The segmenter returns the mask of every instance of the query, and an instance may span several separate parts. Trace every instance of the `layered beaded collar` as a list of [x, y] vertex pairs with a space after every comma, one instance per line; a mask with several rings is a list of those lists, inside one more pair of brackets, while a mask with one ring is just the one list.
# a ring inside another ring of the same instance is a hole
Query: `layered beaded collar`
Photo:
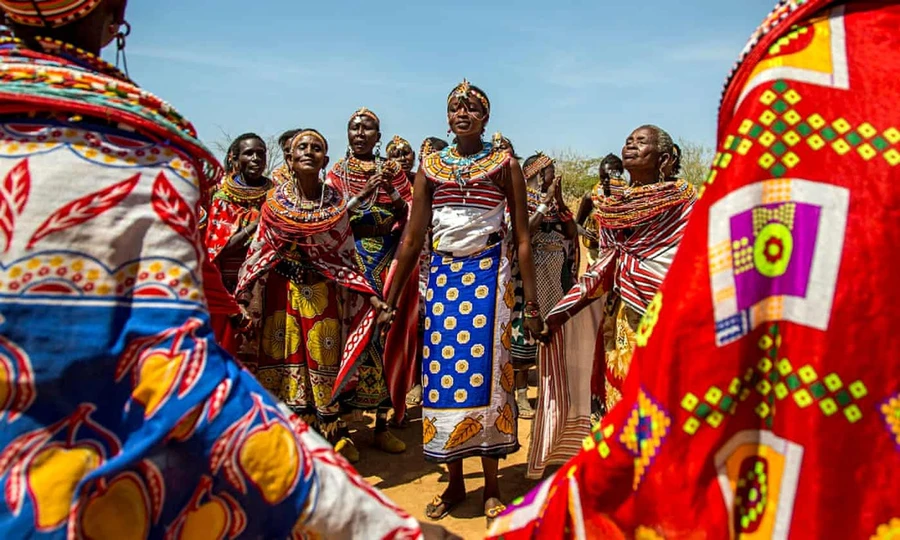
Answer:
[[495, 146], [487, 142], [483, 142], [483, 147], [481, 151], [475, 154], [467, 156], [460, 155], [455, 144], [440, 151], [427, 156], [422, 163], [426, 176], [433, 181], [445, 182], [452, 181], [460, 185], [490, 177], [509, 162], [510, 156], [508, 152], [498, 150]]

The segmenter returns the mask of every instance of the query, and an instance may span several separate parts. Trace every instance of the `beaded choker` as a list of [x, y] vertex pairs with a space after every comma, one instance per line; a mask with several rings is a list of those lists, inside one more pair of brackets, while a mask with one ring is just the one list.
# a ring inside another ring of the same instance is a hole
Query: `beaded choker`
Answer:
[[257, 206], [265, 198], [268, 191], [272, 186], [272, 182], [267, 178], [265, 183], [260, 186], [249, 186], [240, 181], [239, 175], [228, 175], [223, 180], [220, 186], [221, 192], [227, 199], [248, 206]]
[[442, 182], [453, 181], [461, 186], [467, 183], [487, 178], [498, 171], [509, 162], [511, 156], [506, 152], [499, 151], [490, 143], [484, 142], [481, 152], [468, 156], [459, 155], [456, 145], [450, 146], [425, 158], [422, 164], [426, 175], [430, 180]]

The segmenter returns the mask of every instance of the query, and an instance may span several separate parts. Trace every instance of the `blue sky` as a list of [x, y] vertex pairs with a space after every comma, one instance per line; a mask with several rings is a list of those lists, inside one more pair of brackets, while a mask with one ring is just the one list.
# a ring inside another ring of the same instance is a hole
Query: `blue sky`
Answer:
[[[297, 126], [318, 128], [329, 140], [333, 160], [346, 150], [346, 120], [357, 107], [368, 106], [381, 116], [384, 142], [397, 132], [417, 145], [426, 135], [446, 136], [445, 96], [463, 76], [486, 90], [493, 103], [489, 133], [500, 130], [511, 138], [520, 154], [567, 149], [591, 156], [619, 150], [630, 129], [644, 123], [657, 123], [677, 138], [712, 145], [719, 97], [724, 79], [751, 32], [773, 6], [775, 0], [549, 1], [488, 2], [471, 0], [380, 3], [340, 0], [317, 2], [290, 0], [156, 0], [130, 2], [127, 18], [134, 28], [127, 47], [130, 73], [145, 88], [167, 100], [195, 123], [202, 139], [208, 143], [249, 130], [267, 136]], [[104, 54], [114, 59], [112, 47]]]

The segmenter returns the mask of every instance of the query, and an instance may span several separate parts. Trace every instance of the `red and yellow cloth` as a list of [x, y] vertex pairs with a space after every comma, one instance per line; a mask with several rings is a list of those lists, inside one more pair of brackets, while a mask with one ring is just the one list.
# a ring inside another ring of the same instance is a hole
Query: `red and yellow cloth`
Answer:
[[900, 360], [899, 351], [900, 289], [896, 282], [900, 180], [899, 56], [882, 53], [900, 48], [900, 2], [814, 1], [782, 2], [754, 36], [726, 89], [720, 113], [718, 155], [672, 267], [636, 334], [638, 349], [624, 387], [624, 398], [583, 443], [583, 451], [494, 524], [492, 538], [895, 538], [900, 530]]

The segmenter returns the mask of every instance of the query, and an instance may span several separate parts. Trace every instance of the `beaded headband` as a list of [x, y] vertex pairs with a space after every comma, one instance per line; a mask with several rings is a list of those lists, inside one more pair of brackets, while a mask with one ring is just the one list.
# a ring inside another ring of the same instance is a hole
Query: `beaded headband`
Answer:
[[396, 134], [388, 144], [386, 150], [389, 156], [393, 149], [398, 149], [405, 146], [411, 150], [413, 150], [409, 142]]
[[308, 135], [313, 137], [319, 140], [323, 145], [326, 153], [328, 149], [328, 143], [322, 135], [316, 131], [311, 129], [300, 130], [292, 139], [290, 148], [292, 154], [298, 144], [300, 140], [303, 136]]
[[455, 99], [465, 100], [470, 97], [473, 97], [481, 103], [487, 114], [490, 114], [490, 103], [488, 98], [485, 93], [474, 87], [464, 78], [463, 81], [454, 88], [448, 96], [447, 103], [449, 104]]
[[378, 116], [374, 112], [369, 109], [365, 107], [361, 107], [361, 108], [354, 112], [351, 116], [349, 121], [352, 122], [355, 118], [363, 116], [371, 118], [373, 120], [380, 126], [380, 120]]
[[433, 147], [430, 139], [425, 139], [422, 144], [420, 148], [420, 159], [423, 159], [436, 151]]
[[100, 4], [100, 0], [0, 0], [0, 8], [13, 21], [23, 25], [55, 28], [66, 25], [87, 15]]
[[524, 168], [523, 173], [526, 179], [531, 178], [539, 173], [544, 169], [556, 163], [553, 159], [541, 152], [537, 152], [535, 160]]

